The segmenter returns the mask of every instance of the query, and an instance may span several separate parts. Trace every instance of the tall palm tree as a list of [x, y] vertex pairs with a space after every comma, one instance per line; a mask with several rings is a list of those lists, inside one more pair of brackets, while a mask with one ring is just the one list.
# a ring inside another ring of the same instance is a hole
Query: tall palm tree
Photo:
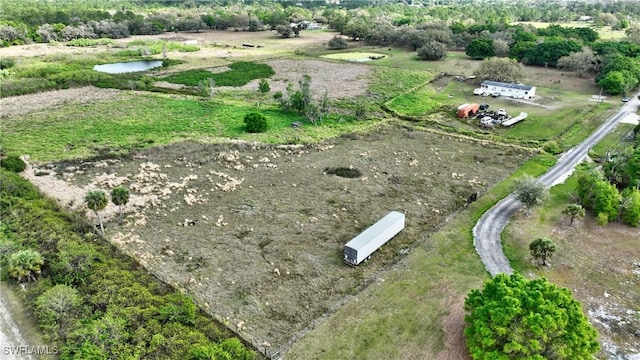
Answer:
[[100, 211], [106, 207], [108, 201], [104, 191], [100, 190], [91, 190], [85, 197], [85, 201], [88, 208], [94, 211], [99, 221], [101, 235], [103, 236], [105, 235], [102, 217]]
[[130, 191], [126, 188], [121, 186], [117, 186], [111, 190], [110, 197], [111, 195], [111, 200], [114, 204], [118, 206], [119, 212], [119, 222], [122, 223], [123, 217], [123, 207], [128, 203], [130, 196]]

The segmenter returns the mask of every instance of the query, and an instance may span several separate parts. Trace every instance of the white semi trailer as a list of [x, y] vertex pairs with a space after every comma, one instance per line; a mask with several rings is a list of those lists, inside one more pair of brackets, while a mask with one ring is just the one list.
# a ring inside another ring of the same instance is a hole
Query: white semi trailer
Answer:
[[393, 210], [384, 217], [361, 233], [346, 244], [344, 248], [344, 262], [351, 266], [355, 266], [366, 260], [373, 253], [397, 234], [404, 229], [405, 223], [405, 214]]

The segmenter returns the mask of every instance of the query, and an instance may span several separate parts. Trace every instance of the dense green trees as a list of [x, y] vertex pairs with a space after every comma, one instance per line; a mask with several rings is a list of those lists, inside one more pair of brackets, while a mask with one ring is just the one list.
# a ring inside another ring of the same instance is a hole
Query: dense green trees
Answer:
[[10, 155], [0, 159], [0, 167], [1, 167], [10, 171], [18, 173], [24, 171], [26, 167], [26, 163], [17, 155]]
[[483, 59], [488, 58], [493, 56], [494, 54], [493, 40], [488, 38], [477, 38], [470, 42], [466, 47], [465, 53], [470, 57], [476, 59]]
[[596, 330], [590, 325], [579, 304], [572, 296], [569, 290], [560, 288], [544, 279], [527, 280], [518, 274], [509, 275], [499, 274], [487, 282], [482, 290], [471, 290], [465, 301], [467, 327], [464, 331], [468, 348], [473, 359], [539, 359], [590, 359], [599, 349]]
[[555, 39], [548, 39], [543, 42], [539, 43], [534, 47], [529, 49], [524, 56], [528, 64], [550, 66], [555, 67], [560, 58], [582, 50], [582, 45], [575, 40]]
[[611, 94], [625, 94], [633, 88], [636, 87], [640, 79], [640, 61], [635, 58], [619, 55], [613, 55], [613, 56], [604, 66], [596, 78], [596, 82], [606, 91]]
[[[620, 192], [616, 186], [616, 182], [607, 179], [602, 171], [598, 169], [593, 169], [581, 173], [578, 177], [577, 193], [581, 203], [587, 209], [593, 211], [601, 225], [606, 225], [607, 222], [622, 220], [625, 223], [631, 226], [639, 226], [640, 214], [640, 198], [638, 186], [639, 182], [634, 182]], [[605, 171], [614, 172], [622, 170], [624, 173], [624, 166], [611, 170], [612, 165], [608, 163], [615, 163], [615, 159], [605, 164]], [[636, 179], [640, 178], [640, 171], [635, 170]], [[633, 170], [634, 165], [630, 166]], [[628, 161], [622, 165], [628, 164]]]
[[[128, 358], [151, 359], [188, 359], [200, 349], [215, 349], [219, 359], [255, 360], [255, 353], [237, 340], [224, 340], [232, 334], [199, 310], [190, 298], [158, 281], [133, 260], [118, 252], [107, 242], [93, 237], [94, 226], [85, 222], [82, 215], [61, 212], [55, 202], [42, 198], [37, 189], [27, 181], [14, 174], [1, 169], [0, 184], [0, 249], [0, 272], [5, 279], [12, 274], [13, 269], [19, 270], [23, 280], [32, 279], [40, 272], [37, 280], [25, 283], [24, 292], [19, 292], [21, 299], [35, 316], [47, 340], [54, 341], [60, 350], [60, 359], [115, 359]], [[11, 258], [21, 259], [11, 266]]]
[[474, 75], [481, 79], [506, 82], [513, 82], [517, 83], [523, 81], [526, 75], [524, 66], [520, 63], [513, 59], [493, 57], [482, 61], [478, 68], [474, 71]]

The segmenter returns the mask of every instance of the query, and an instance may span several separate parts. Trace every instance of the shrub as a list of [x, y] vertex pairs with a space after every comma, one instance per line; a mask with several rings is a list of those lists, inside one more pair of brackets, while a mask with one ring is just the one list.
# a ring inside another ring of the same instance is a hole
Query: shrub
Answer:
[[259, 83], [259, 91], [262, 93], [267, 93], [271, 90], [270, 87], [268, 80], [264, 79], [261, 79]]
[[10, 171], [18, 173], [24, 171], [26, 167], [26, 165], [24, 161], [19, 157], [15, 155], [10, 155], [3, 159], [0, 163], [1, 167]]
[[10, 68], [14, 66], [15, 64], [15, 59], [11, 58], [3, 57], [4, 58], [0, 58], [0, 70], [2, 70]]
[[341, 177], [348, 178], [358, 178], [362, 176], [362, 173], [357, 169], [350, 168], [346, 167], [339, 167], [335, 168], [326, 168], [324, 173], [331, 174]]
[[596, 219], [598, 224], [603, 227], [607, 225], [609, 221], [608, 216], [606, 213], [602, 212], [600, 214], [599, 212]]
[[334, 36], [328, 43], [328, 48], [333, 50], [344, 49], [348, 47], [348, 45], [345, 39], [341, 37], [337, 36]]
[[266, 131], [268, 126], [267, 125], [267, 121], [266, 117], [258, 113], [248, 113], [244, 118], [245, 130], [250, 133], [261, 133]]
[[562, 152], [562, 150], [559, 145], [556, 141], [549, 141], [543, 145], [543, 150], [546, 152], [553, 155], [556, 155]]
[[447, 46], [444, 44], [437, 41], [430, 41], [430, 42], [421, 47], [417, 51], [417, 55], [420, 60], [434, 61], [439, 60], [444, 60], [447, 56]]

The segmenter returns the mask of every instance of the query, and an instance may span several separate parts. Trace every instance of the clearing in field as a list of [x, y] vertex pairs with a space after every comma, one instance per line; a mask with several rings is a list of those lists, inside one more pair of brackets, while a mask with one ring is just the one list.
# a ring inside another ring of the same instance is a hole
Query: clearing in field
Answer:
[[[245, 143], [233, 145], [205, 145], [188, 142], [136, 152], [129, 158], [92, 162], [60, 163], [54, 169], [58, 177], [66, 179], [65, 195], [81, 189], [78, 194], [93, 188], [109, 189], [120, 184], [131, 188], [137, 195], [132, 201], [127, 224], [120, 229], [113, 222], [107, 227], [113, 242], [139, 259], [152, 273], [192, 294], [203, 306], [257, 345], [266, 341], [274, 346], [286, 347], [315, 320], [376, 279], [381, 270], [387, 269], [430, 233], [449, 214], [462, 206], [472, 192], [482, 193], [520, 164], [529, 154], [498, 146], [473, 142], [448, 136], [409, 130], [390, 124], [367, 134], [347, 136], [313, 146], [262, 146]], [[390, 210], [403, 211], [407, 217], [406, 229], [374, 255], [372, 261], [352, 269], [342, 263], [343, 245]], [[359, 178], [344, 178], [326, 173], [326, 169], [337, 167], [357, 168], [363, 175]], [[35, 183], [53, 183], [53, 175], [34, 177]], [[42, 174], [51, 171], [44, 168], [34, 170]]]

